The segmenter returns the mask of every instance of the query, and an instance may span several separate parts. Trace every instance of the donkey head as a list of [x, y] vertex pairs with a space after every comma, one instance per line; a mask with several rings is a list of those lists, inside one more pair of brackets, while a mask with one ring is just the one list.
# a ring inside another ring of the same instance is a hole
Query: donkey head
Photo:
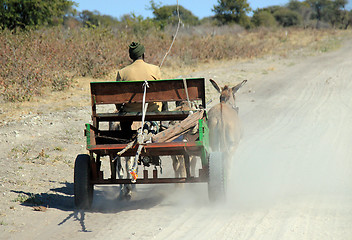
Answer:
[[222, 103], [226, 103], [234, 107], [236, 107], [235, 100], [235, 94], [247, 81], [248, 80], [244, 80], [240, 83], [233, 87], [228, 87], [230, 86], [226, 85], [222, 88], [220, 88], [216, 82], [214, 80], [210, 79], [211, 84], [213, 85], [216, 90], [220, 93], [220, 102]]

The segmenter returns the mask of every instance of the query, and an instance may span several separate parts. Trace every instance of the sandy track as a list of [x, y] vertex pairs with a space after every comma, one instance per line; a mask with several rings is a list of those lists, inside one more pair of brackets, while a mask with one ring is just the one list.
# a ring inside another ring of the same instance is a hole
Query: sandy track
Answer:
[[[238, 97], [244, 134], [232, 166], [232, 186], [229, 203], [225, 206], [218, 208], [207, 205], [198, 208], [190, 205], [190, 212], [183, 217], [177, 216], [155, 239], [183, 239], [352, 239], [352, 230], [349, 226], [352, 222], [352, 150], [350, 145], [352, 138], [352, 61], [351, 41], [338, 51], [316, 57], [312, 57], [296, 62], [293, 66], [281, 68], [277, 71], [258, 79], [251, 80]], [[219, 76], [223, 73], [212, 73]], [[246, 88], [251, 90], [246, 92]]]
[[[27, 207], [22, 207], [22, 213], [8, 213], [4, 221], [13, 220], [13, 225], [0, 225], [0, 238], [20, 239], [24, 237], [31, 239], [213, 239], [352, 239], [352, 146], [352, 47], [352, 42], [348, 40], [342, 48], [337, 51], [316, 56], [287, 59], [268, 59], [236, 64], [227, 64], [222, 67], [192, 74], [225, 82], [239, 81], [245, 77], [249, 80], [238, 95], [238, 102], [244, 133], [231, 169], [232, 177], [228, 203], [223, 206], [214, 206], [207, 201], [207, 188], [205, 184], [188, 185], [183, 188], [176, 188], [172, 185], [140, 186], [131, 202], [117, 201], [117, 186], [96, 187], [92, 212], [74, 212], [72, 206], [72, 178], [73, 170], [58, 166], [58, 170], [66, 171], [66, 183], [52, 183], [66, 191], [65, 204], [56, 203], [51, 205], [47, 212], [33, 212]], [[89, 107], [78, 109], [81, 118], [74, 119], [74, 134], [80, 132], [79, 125], [84, 126], [82, 120], [89, 119]], [[72, 158], [81, 151], [80, 140], [76, 138], [77, 145], [67, 155]], [[164, 165], [165, 174], [170, 174], [170, 165], [165, 158]], [[208, 89], [210, 96], [216, 92]], [[16, 223], [16, 216], [23, 218]]]

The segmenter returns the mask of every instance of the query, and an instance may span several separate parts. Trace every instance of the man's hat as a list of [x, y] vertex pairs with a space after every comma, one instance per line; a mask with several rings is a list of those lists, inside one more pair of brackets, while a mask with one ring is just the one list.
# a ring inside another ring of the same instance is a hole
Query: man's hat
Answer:
[[129, 46], [129, 55], [131, 59], [136, 59], [144, 54], [145, 50], [145, 47], [141, 44], [136, 42], [132, 42]]

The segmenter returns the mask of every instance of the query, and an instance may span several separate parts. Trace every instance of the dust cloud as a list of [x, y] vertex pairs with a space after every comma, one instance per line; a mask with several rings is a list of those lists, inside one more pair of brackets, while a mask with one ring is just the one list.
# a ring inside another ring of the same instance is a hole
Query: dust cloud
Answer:
[[[348, 112], [346, 108], [325, 104], [329, 111], [304, 111], [298, 112], [294, 109], [277, 115], [277, 120], [261, 129], [250, 129], [250, 123], [246, 126], [249, 131], [240, 144], [233, 160], [230, 175], [229, 201], [244, 206], [268, 206], [285, 201], [293, 201], [311, 197], [326, 199], [339, 196], [352, 199], [352, 149], [349, 145], [352, 134], [350, 123], [352, 119], [352, 114]], [[335, 117], [329, 114], [336, 112]]]

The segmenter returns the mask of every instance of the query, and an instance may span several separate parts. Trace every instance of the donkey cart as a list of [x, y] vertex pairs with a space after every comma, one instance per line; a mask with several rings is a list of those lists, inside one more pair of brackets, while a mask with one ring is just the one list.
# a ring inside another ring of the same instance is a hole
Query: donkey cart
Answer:
[[[122, 82], [94, 82], [90, 83], [92, 106], [92, 124], [86, 124], [85, 133], [89, 154], [81, 154], [77, 156], [74, 169], [74, 191], [75, 207], [82, 209], [87, 209], [91, 207], [93, 197], [94, 185], [115, 184], [133, 184], [198, 183], [202, 182], [208, 183], [209, 199], [216, 200], [224, 194], [224, 176], [222, 167], [221, 154], [210, 152], [205, 98], [205, 78], [193, 78], [191, 79], [183, 79]], [[106, 111], [107, 105], [116, 106], [128, 103], [138, 103], [146, 105], [153, 102], [166, 103], [170, 105], [179, 102], [194, 103], [197, 107], [192, 111], [185, 111], [181, 110], [153, 112], [141, 111], [143, 112]], [[157, 168], [160, 164], [160, 156], [179, 156], [183, 156], [186, 176], [184, 177], [165, 178], [158, 176]], [[120, 121], [140, 122], [142, 127], [131, 131], [104, 129], [108, 122], [122, 122]], [[130, 172], [130, 178], [119, 178], [116, 173], [121, 165], [117, 163], [120, 157], [131, 157], [132, 161], [131, 168], [124, 170]], [[191, 176], [190, 160], [194, 155], [201, 158], [201, 167], [197, 176]], [[102, 159], [105, 155], [110, 157], [110, 171], [108, 178], [104, 178], [104, 172], [102, 166]], [[138, 178], [137, 171], [137, 165], [143, 166], [142, 174]], [[153, 167], [152, 176], [148, 176], [148, 167]], [[163, 127], [163, 123], [177, 122], [167, 127]]]

